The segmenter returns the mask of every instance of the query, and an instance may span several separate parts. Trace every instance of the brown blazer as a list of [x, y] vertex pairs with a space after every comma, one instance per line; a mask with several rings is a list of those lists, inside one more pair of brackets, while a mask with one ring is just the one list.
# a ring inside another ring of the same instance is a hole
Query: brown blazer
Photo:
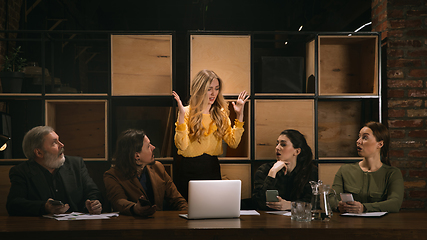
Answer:
[[[123, 214], [128, 215], [132, 215], [130, 208], [137, 203], [138, 199], [143, 195], [148, 199], [148, 197], [139, 181], [137, 177], [130, 179], [126, 179], [113, 167], [104, 173], [104, 182], [106, 189], [108, 199], [112, 205], [114, 211], [118, 211]], [[166, 171], [162, 163], [155, 161], [154, 163], [146, 166], [151, 180], [155, 203], [157, 210], [163, 210], [163, 200], [168, 201], [172, 209], [179, 210], [187, 210], [188, 206], [186, 200], [181, 196], [171, 178]]]

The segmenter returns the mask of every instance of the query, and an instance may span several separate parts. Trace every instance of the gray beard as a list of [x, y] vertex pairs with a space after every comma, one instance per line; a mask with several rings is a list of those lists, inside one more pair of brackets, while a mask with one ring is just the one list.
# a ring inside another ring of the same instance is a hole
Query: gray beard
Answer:
[[48, 168], [52, 169], [56, 169], [64, 165], [65, 159], [64, 155], [60, 156], [56, 156], [52, 154], [46, 152], [45, 155], [45, 160], [44, 165]]

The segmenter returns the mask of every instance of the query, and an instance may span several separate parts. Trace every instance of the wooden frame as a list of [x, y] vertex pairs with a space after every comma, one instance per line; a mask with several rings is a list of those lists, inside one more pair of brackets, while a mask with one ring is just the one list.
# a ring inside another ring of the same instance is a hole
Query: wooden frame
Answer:
[[172, 95], [172, 35], [111, 35], [111, 84], [113, 96], [130, 95]]
[[282, 131], [286, 129], [294, 129], [299, 131], [306, 136], [307, 142], [314, 152], [314, 100], [255, 100], [255, 159], [262, 160], [271, 160], [276, 159], [274, 148], [276, 144], [277, 138]]
[[190, 83], [199, 71], [205, 69], [213, 70], [224, 82], [223, 95], [238, 95], [241, 91], [245, 90], [250, 93], [251, 91], [250, 83], [251, 73], [251, 40], [249, 35], [190, 35]]
[[108, 159], [107, 122], [107, 100], [46, 100], [45, 105], [46, 110], [45, 115], [46, 125], [53, 127], [60, 138], [60, 141], [65, 144], [65, 155], [81, 156], [86, 160], [100, 160], [104, 161]]

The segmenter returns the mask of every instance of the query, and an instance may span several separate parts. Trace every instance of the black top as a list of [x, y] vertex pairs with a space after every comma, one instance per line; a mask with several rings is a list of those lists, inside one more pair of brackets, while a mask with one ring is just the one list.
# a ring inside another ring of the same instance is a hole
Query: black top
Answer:
[[[7, 200], [6, 207], [8, 211], [9, 215], [32, 216], [36, 216], [45, 214], [45, 204], [48, 198], [52, 198], [52, 191], [49, 182], [51, 182], [53, 188], [53, 182], [46, 177], [39, 164], [33, 160], [29, 160], [11, 168], [9, 175], [11, 186]], [[87, 199], [92, 200], [100, 200], [101, 196], [97, 187], [89, 175], [83, 159], [80, 157], [65, 156], [65, 160], [64, 165], [55, 171], [53, 178], [61, 179], [63, 185], [64, 193], [67, 197], [67, 202], [70, 206], [70, 210], [82, 212], [88, 212], [85, 208], [85, 202]]]
[[[59, 174], [59, 169], [57, 169], [52, 173], [54, 174], [51, 173], [45, 168], [37, 163], [44, 176], [50, 191], [51, 197], [51, 198], [55, 200], [59, 200], [63, 203], [65, 204], [69, 203], [65, 189], [62, 179]], [[78, 211], [78, 209], [71, 209], [71, 205], [69, 211]]]
[[275, 162], [270, 162], [262, 165], [258, 168], [255, 174], [254, 181], [254, 188], [252, 196], [252, 199], [257, 209], [262, 210], [273, 210], [266, 206], [266, 190], [278, 190], [280, 197], [285, 200], [290, 201], [298, 201], [311, 202], [312, 193], [311, 186], [309, 181], [317, 181], [317, 168], [313, 165], [312, 171], [307, 182], [304, 186], [304, 188], [300, 197], [296, 197], [296, 191], [292, 191], [294, 186], [294, 179], [296, 174], [294, 170], [286, 175], [285, 176], [283, 171], [279, 171], [276, 175], [276, 179], [267, 175], [269, 171]]

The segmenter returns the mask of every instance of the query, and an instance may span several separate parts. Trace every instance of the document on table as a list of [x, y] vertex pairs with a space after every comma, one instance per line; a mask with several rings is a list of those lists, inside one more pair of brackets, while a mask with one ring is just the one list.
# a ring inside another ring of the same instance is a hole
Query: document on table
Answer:
[[59, 221], [70, 220], [85, 220], [104, 219], [110, 219], [111, 217], [115, 217], [120, 215], [116, 212], [112, 213], [105, 213], [97, 215], [94, 214], [94, 215], [77, 212], [73, 212], [71, 213], [63, 214], [43, 215], [43, 217], [51, 218], [55, 219]]
[[266, 213], [278, 215], [289, 216], [291, 216], [291, 212], [289, 211], [268, 211], [270, 212], [266, 212]]
[[344, 213], [340, 215], [342, 216], [347, 216], [364, 217], [380, 217], [385, 215], [389, 212], [370, 212], [366, 213], [362, 213], [358, 214], [352, 213]]
[[260, 213], [259, 213], [255, 210], [240, 210], [240, 215], [260, 215]]

